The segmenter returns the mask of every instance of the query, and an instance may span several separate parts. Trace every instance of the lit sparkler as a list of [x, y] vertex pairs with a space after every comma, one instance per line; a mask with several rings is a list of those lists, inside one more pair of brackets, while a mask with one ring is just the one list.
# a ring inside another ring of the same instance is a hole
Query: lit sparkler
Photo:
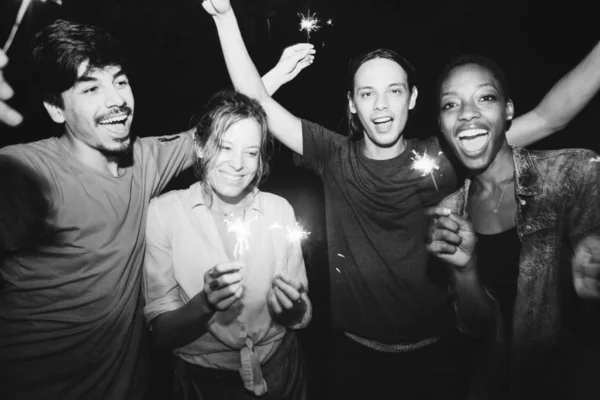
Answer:
[[[18, 10], [16, 18], [8, 37], [2, 48], [3, 52], [7, 53], [17, 33], [18, 29], [29, 6], [32, 0], [22, 0], [19, 10]], [[44, 2], [50, 1], [62, 6], [62, 0], [40, 0]]]
[[236, 242], [234, 248], [234, 257], [239, 260], [245, 251], [249, 251], [249, 238], [251, 235], [250, 229], [250, 225], [253, 221], [257, 219], [256, 217], [250, 220], [245, 221], [243, 216], [230, 219], [229, 217], [224, 220], [228, 233], [234, 233], [236, 237]]
[[439, 190], [433, 173], [434, 170], [439, 170], [438, 164], [430, 157], [428, 155], [426, 151], [420, 156], [415, 150], [411, 151], [416, 155], [412, 158], [413, 162], [411, 168], [418, 170], [422, 173], [422, 176], [430, 175], [433, 181], [436, 191]]
[[317, 31], [320, 27], [319, 22], [320, 22], [318, 18], [316, 18], [316, 13], [311, 14], [309, 9], [307, 15], [301, 14], [303, 13], [298, 13], [301, 19], [300, 24], [300, 31], [306, 31], [307, 37], [307, 43], [310, 39], [310, 33], [313, 31]]
[[333, 26], [333, 21], [332, 19], [328, 19], [326, 22], [327, 25], [332, 26]]
[[287, 234], [286, 236], [287, 240], [291, 243], [301, 242], [302, 240], [307, 238], [310, 233], [310, 232], [305, 231], [301, 225], [300, 225], [297, 221], [293, 227], [286, 227]]

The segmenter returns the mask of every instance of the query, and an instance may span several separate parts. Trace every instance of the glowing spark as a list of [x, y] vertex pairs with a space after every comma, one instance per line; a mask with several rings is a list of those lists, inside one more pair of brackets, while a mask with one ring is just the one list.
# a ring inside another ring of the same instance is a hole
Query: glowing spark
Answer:
[[332, 26], [333, 26], [333, 22], [332, 19], [328, 19], [326, 23], [327, 25]]
[[341, 272], [336, 266], [336, 270], [338, 273], [342, 273]]
[[337, 255], [342, 258], [345, 258], [345, 256], [339, 253]]
[[426, 151], [420, 156], [415, 150], [411, 151], [416, 155], [412, 158], [413, 162], [411, 169], [419, 170], [422, 174], [423, 177], [429, 174], [432, 178], [436, 191], [439, 190], [433, 174], [433, 170], [439, 170], [439, 166], [435, 162], [433, 159], [428, 156]]
[[250, 229], [250, 223], [257, 219], [256, 217], [245, 222], [243, 217], [238, 217], [232, 220], [226, 218], [223, 222], [226, 224], [228, 233], [234, 233], [236, 237], [236, 242], [234, 248], [234, 257], [237, 259], [242, 258], [241, 257], [244, 252], [249, 250], [249, 237], [251, 236]]
[[303, 239], [306, 239], [310, 233], [310, 232], [305, 231], [301, 225], [297, 222], [296, 222], [295, 226], [291, 227], [286, 227], [287, 233], [287, 240], [293, 243], [295, 242], [299, 242]]
[[302, 14], [303, 13], [298, 13], [301, 19], [300, 24], [300, 31], [306, 31], [307, 37], [307, 43], [310, 39], [310, 34], [312, 31], [316, 31], [321, 28], [318, 24], [320, 22], [318, 18], [316, 18], [316, 13], [310, 14], [310, 9], [306, 15]]

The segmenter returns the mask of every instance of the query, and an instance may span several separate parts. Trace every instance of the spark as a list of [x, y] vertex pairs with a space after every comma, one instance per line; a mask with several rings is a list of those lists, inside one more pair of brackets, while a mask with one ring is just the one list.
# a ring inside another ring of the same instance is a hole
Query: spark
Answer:
[[295, 242], [299, 242], [302, 240], [307, 238], [310, 233], [310, 232], [305, 231], [301, 225], [300, 225], [297, 221], [293, 227], [286, 227], [287, 233], [287, 240], [293, 243]]
[[338, 273], [342, 273], [341, 272], [337, 267], [335, 268]]
[[236, 237], [236, 242], [234, 248], [234, 256], [237, 260], [241, 257], [244, 252], [249, 250], [249, 237], [251, 236], [250, 229], [250, 225], [253, 221], [257, 219], [256, 217], [250, 220], [244, 221], [244, 217], [238, 217], [232, 220], [228, 218], [225, 219], [224, 222], [227, 227], [228, 233], [234, 233]]
[[333, 26], [333, 21], [332, 19], [328, 19], [326, 22], [327, 25], [332, 26]]
[[439, 166], [433, 159], [428, 156], [426, 151], [420, 156], [415, 150], [411, 151], [416, 155], [412, 158], [413, 162], [411, 169], [415, 169], [421, 172], [423, 176], [430, 175], [433, 181], [436, 191], [439, 190], [433, 174], [433, 170], [439, 170]]
[[319, 22], [320, 22], [318, 18], [316, 18], [316, 13], [311, 14], [309, 9], [307, 15], [301, 14], [303, 13], [298, 13], [301, 19], [300, 24], [300, 31], [306, 31], [307, 37], [307, 43], [310, 39], [310, 34], [312, 31], [316, 31], [320, 29]]
[[337, 255], [342, 258], [345, 258], [345, 256], [339, 253]]

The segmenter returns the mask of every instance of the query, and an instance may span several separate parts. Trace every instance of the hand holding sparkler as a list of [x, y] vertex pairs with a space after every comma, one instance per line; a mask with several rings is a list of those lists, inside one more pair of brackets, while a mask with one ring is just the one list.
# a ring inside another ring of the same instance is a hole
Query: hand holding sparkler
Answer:
[[430, 175], [433, 181], [433, 182], [437, 192], [438, 188], [433, 172], [435, 170], [439, 170], [439, 166], [433, 159], [429, 157], [426, 151], [420, 156], [414, 149], [413, 152], [415, 156], [412, 158], [413, 162], [411, 169], [415, 169], [421, 171], [423, 176]]
[[240, 299], [243, 293], [242, 276], [240, 272], [244, 267], [244, 263], [238, 261], [224, 263], [218, 264], [209, 270], [204, 275], [204, 293], [207, 304], [212, 311], [226, 311], [236, 300]]
[[[265, 83], [269, 80], [277, 80], [278, 87], [292, 80], [305, 68], [312, 64], [314, 60], [314, 55], [316, 52], [313, 45], [309, 43], [299, 43], [285, 48], [277, 65], [263, 77], [263, 83]], [[267, 88], [268, 93], [273, 93], [275, 90]]]
[[9, 106], [5, 101], [10, 99], [14, 93], [10, 85], [5, 81], [2, 70], [8, 62], [6, 55], [1, 49], [0, 51], [0, 121], [1, 121], [10, 126], [17, 126], [22, 122], [23, 118], [20, 114]]
[[[303, 311], [302, 302], [302, 296], [306, 291], [304, 287], [297, 278], [293, 278], [283, 273], [275, 275], [272, 282], [272, 287], [269, 292], [267, 299], [268, 304], [272, 312], [279, 318], [296, 317], [298, 313]], [[303, 315], [299, 315], [300, 319]]]
[[451, 213], [451, 210], [441, 207], [432, 207], [426, 211], [426, 215], [432, 218], [427, 247], [427, 250], [437, 257], [454, 266], [456, 270], [463, 271], [470, 267], [471, 261], [475, 253], [476, 241], [476, 236], [471, 222], [456, 214]]

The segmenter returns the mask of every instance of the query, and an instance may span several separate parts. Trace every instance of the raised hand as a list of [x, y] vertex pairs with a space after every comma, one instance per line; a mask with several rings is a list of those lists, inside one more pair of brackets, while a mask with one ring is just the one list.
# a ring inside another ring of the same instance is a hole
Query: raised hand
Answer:
[[311, 43], [299, 43], [285, 48], [276, 67], [281, 74], [282, 84], [289, 82], [293, 79], [305, 68], [313, 63], [316, 51]]
[[203, 0], [202, 4], [204, 8], [210, 15], [215, 16], [225, 14], [230, 11], [231, 11], [231, 7], [230, 0]]
[[278, 274], [273, 278], [271, 291], [270, 289], [267, 299], [268, 305], [272, 311], [277, 316], [281, 316], [291, 311], [296, 309], [299, 304], [301, 304], [302, 294], [305, 290], [303, 285], [296, 279], [283, 274]]
[[206, 300], [210, 308], [214, 311], [225, 311], [241, 297], [243, 292], [242, 279], [240, 272], [244, 267], [244, 263], [239, 261], [231, 262], [218, 264], [206, 272], [204, 276], [204, 292]]
[[430, 227], [427, 250], [437, 257], [459, 269], [463, 269], [467, 267], [473, 256], [475, 250], [476, 238], [472, 225], [469, 221], [455, 214], [453, 214], [447, 209], [440, 207], [432, 207], [426, 211], [426, 214], [433, 219]]
[[5, 101], [10, 99], [13, 96], [14, 92], [10, 85], [5, 81], [2, 70], [8, 63], [8, 59], [5, 53], [0, 49], [0, 121], [10, 126], [17, 126], [22, 122], [23, 118], [19, 113], [7, 105]]
[[577, 246], [575, 250], [572, 262], [572, 268], [574, 287], [577, 293], [582, 299], [591, 300], [600, 300], [600, 237], [596, 236], [591, 236], [582, 240]]

